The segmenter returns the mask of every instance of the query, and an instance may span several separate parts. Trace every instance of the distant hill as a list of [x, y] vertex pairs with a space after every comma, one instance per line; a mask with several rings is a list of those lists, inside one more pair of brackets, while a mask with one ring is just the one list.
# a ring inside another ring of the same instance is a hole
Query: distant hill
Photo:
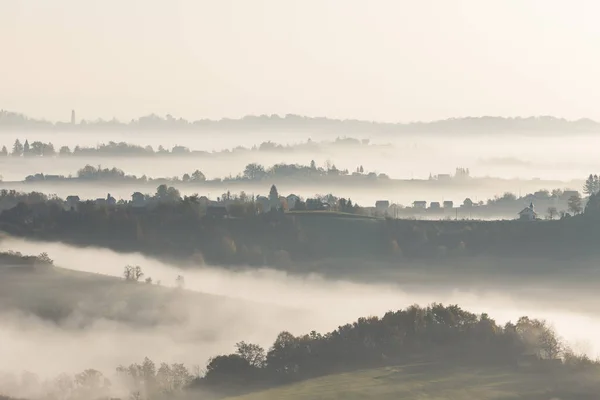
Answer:
[[27, 130], [59, 130], [92, 131], [96, 130], [109, 131], [113, 130], [117, 131], [130, 130], [136, 131], [169, 130], [197, 132], [262, 131], [337, 132], [347, 134], [373, 134], [426, 133], [569, 133], [582, 132], [600, 132], [600, 123], [590, 119], [568, 120], [551, 116], [523, 117], [499, 117], [489, 116], [456, 118], [427, 122], [389, 123], [349, 119], [342, 120], [323, 117], [309, 117], [291, 114], [283, 116], [274, 115], [247, 116], [237, 119], [224, 118], [219, 120], [204, 119], [191, 121], [169, 115], [163, 118], [154, 114], [134, 119], [127, 123], [113, 119], [108, 121], [99, 119], [92, 121], [81, 120], [75, 123], [53, 122], [31, 118], [15, 112], [0, 110], [0, 131]]

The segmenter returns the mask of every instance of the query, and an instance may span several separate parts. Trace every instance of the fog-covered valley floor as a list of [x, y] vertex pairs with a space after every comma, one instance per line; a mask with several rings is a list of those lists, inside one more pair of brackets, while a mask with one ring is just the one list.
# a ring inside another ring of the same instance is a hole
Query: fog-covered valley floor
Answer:
[[[0, 143], [11, 151], [14, 140], [51, 142], [57, 151], [63, 144], [72, 148], [101, 145], [113, 141], [153, 147], [155, 152], [159, 145], [169, 149], [174, 146], [184, 146], [196, 151], [218, 152], [196, 157], [167, 158], [85, 157], [58, 157], [52, 160], [35, 158], [0, 159], [0, 166], [5, 181], [22, 180], [26, 175], [41, 172], [66, 175], [73, 174], [86, 163], [120, 168], [129, 174], [166, 177], [179, 176], [199, 168], [209, 179], [239, 174], [248, 163], [256, 162], [266, 165], [284, 162], [308, 165], [312, 159], [321, 167], [329, 161], [339, 169], [353, 171], [362, 164], [366, 170], [386, 174], [393, 178], [404, 179], [426, 179], [431, 174], [452, 174], [457, 167], [470, 168], [472, 175], [480, 177], [489, 176], [508, 178], [568, 180], [580, 179], [593, 171], [600, 170], [600, 164], [594, 151], [600, 144], [600, 137], [592, 134], [574, 134], [569, 137], [570, 151], [565, 153], [565, 136], [521, 133], [494, 134], [476, 133], [463, 135], [437, 134], [356, 135], [340, 133], [298, 132], [254, 132], [250, 131], [239, 133], [221, 133], [213, 135], [200, 133], [146, 132], [108, 133], [72, 132], [59, 133], [27, 132], [4, 132], [0, 134]], [[239, 146], [250, 148], [269, 141], [276, 144], [293, 146], [286, 150], [234, 153], [222, 152]], [[330, 144], [337, 139], [345, 137], [368, 141], [368, 146], [356, 145]], [[306, 144], [307, 139], [312, 139], [314, 145], [310, 150], [294, 149], [294, 145]]]
[[[105, 249], [73, 247], [58, 243], [31, 242], [8, 238], [0, 241], [0, 251], [13, 250], [28, 254], [48, 253], [58, 267], [121, 278], [124, 265], [140, 265], [147, 277], [162, 281], [161, 286], [174, 286], [176, 276], [185, 276], [186, 296], [152, 298], [169, 289], [152, 285], [157, 292], [147, 292], [142, 298], [132, 292], [148, 286], [144, 283], [118, 286], [116, 278], [86, 274], [76, 277], [64, 272], [63, 279], [50, 278], [42, 284], [25, 273], [11, 284], [13, 312], [3, 311], [0, 326], [0, 370], [28, 370], [43, 374], [54, 374], [92, 368], [111, 371], [118, 365], [136, 362], [147, 356], [156, 361], [183, 362], [190, 366], [203, 365], [210, 356], [231, 351], [236, 341], [247, 340], [268, 347], [279, 331], [288, 330], [295, 334], [307, 333], [313, 330], [324, 332], [363, 316], [378, 315], [414, 304], [425, 305], [434, 302], [456, 304], [472, 312], [487, 312], [499, 322], [514, 321], [524, 315], [547, 320], [574, 349], [595, 356], [600, 352], [600, 321], [593, 311], [594, 290], [577, 291], [576, 286], [561, 285], [560, 279], [550, 284], [536, 285], [533, 279], [494, 284], [494, 279], [461, 282], [460, 277], [431, 280], [414, 278], [415, 282], [363, 283], [346, 279], [326, 279], [319, 275], [295, 276], [269, 269], [235, 271], [212, 267], [182, 268], [136, 254], [118, 254]], [[106, 304], [94, 303], [97, 290], [105, 291], [104, 298], [112, 296], [111, 308], [129, 309], [132, 303], [147, 302], [132, 308], [147, 313], [159, 308], [153, 326], [141, 326], [135, 323], [139, 315], [112, 320], [102, 317]], [[76, 304], [76, 312], [57, 323], [45, 321], [24, 312], [63, 303], [65, 299]], [[560, 300], [568, 295], [587, 306], [580, 309]], [[177, 315], [180, 319], [174, 322], [168, 315]], [[48, 304], [32, 304], [37, 300]]]
[[[201, 155], [132, 157], [103, 155], [36, 157], [0, 157], [0, 174], [4, 182], [3, 188], [24, 191], [38, 191], [63, 197], [78, 195], [83, 199], [103, 198], [109, 193], [116, 198], [129, 200], [134, 191], [153, 194], [158, 184], [137, 182], [44, 182], [22, 183], [26, 176], [41, 173], [49, 175], [77, 176], [77, 171], [86, 165], [118, 168], [130, 175], [164, 178], [180, 177], [199, 169], [209, 180], [237, 176], [250, 163], [262, 164], [267, 168], [279, 163], [309, 165], [313, 159], [318, 167], [333, 166], [351, 173], [362, 166], [365, 172], [383, 173], [394, 179], [408, 180], [402, 183], [381, 181], [358, 185], [354, 182], [330, 181], [321, 183], [288, 178], [275, 182], [256, 182], [240, 181], [194, 185], [177, 182], [171, 183], [184, 195], [198, 194], [216, 198], [226, 192], [265, 195], [272, 183], [277, 183], [280, 193], [298, 195], [305, 198], [330, 193], [351, 199], [363, 206], [371, 206], [378, 200], [384, 199], [407, 206], [418, 200], [433, 201], [452, 201], [458, 205], [468, 198], [479, 202], [510, 192], [523, 195], [545, 189], [580, 189], [586, 176], [600, 169], [600, 164], [594, 151], [600, 144], [599, 136], [578, 134], [570, 138], [570, 143], [578, 143], [568, 152], [564, 151], [564, 137], [550, 134], [488, 134], [448, 135], [436, 134], [358, 135], [355, 141], [335, 143], [336, 139], [345, 137], [344, 133], [260, 132], [234, 132], [211, 135], [204, 133], [138, 132], [95, 134], [88, 132], [31, 132], [5, 132], [0, 135], [0, 141], [10, 152], [14, 140], [52, 142], [56, 150], [61, 146], [94, 146], [114, 141], [143, 146], [152, 145], [155, 151], [160, 145], [168, 149], [175, 145], [209, 153]], [[425, 180], [440, 174], [453, 174], [458, 167], [468, 168], [472, 177], [481, 178], [470, 182], [455, 182], [428, 184]], [[239, 146], [249, 149], [266, 141], [291, 147], [285, 149], [230, 151]], [[312, 140], [311, 149], [305, 147], [308, 139]]]

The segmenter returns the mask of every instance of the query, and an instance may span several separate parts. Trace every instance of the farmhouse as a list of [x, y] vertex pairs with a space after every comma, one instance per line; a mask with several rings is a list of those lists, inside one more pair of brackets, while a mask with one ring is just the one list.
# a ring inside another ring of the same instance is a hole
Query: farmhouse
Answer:
[[530, 205], [519, 212], [519, 220], [530, 221], [537, 219], [537, 213], [535, 212], [533, 202], [531, 202]]

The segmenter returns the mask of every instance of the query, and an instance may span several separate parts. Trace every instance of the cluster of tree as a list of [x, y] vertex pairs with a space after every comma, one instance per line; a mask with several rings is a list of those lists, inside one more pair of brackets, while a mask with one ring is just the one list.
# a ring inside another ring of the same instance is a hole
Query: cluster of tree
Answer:
[[545, 363], [564, 366], [563, 364], [583, 366], [594, 364], [586, 357], [575, 356], [544, 321], [522, 317], [515, 323], [498, 324], [486, 314], [477, 315], [466, 311], [455, 305], [447, 306], [435, 304], [424, 308], [413, 306], [406, 309], [387, 313], [381, 318], [375, 317], [363, 318], [325, 334], [313, 331], [308, 334], [295, 336], [288, 332], [280, 333], [268, 351], [257, 345], [243, 342], [237, 344], [235, 353], [211, 358], [206, 368], [205, 376], [195, 381], [193, 386], [206, 387], [227, 393], [240, 392], [351, 370], [401, 364], [414, 361], [415, 357], [423, 361], [442, 361], [449, 364], [494, 365], [517, 366], [520, 360], [529, 356], [541, 365]]
[[[140, 266], [134, 266], [128, 265], [124, 267], [123, 276], [125, 281], [138, 283], [145, 275]], [[175, 280], [176, 287], [181, 289], [185, 288], [185, 279], [183, 275], [178, 275]], [[152, 278], [148, 276], [144, 281], [147, 284], [152, 284], [153, 282]], [[159, 280], [154, 283], [157, 285], [161, 285], [161, 281]]]
[[276, 164], [269, 168], [265, 168], [262, 164], [254, 163], [248, 164], [245, 168], [242, 174], [235, 177], [236, 180], [258, 180], [279, 178], [300, 177], [311, 177], [309, 178], [332, 176], [336, 177], [345, 176], [366, 176], [373, 179], [390, 179], [386, 174], [377, 174], [374, 172], [366, 173], [362, 165], [358, 166], [355, 173], [354, 171], [351, 175], [347, 169], [341, 170], [334, 165], [336, 164], [326, 163], [325, 167], [318, 167], [313, 159], [309, 165], [287, 164]]
[[20, 252], [16, 252], [10, 250], [5, 252], [0, 252], [0, 265], [32, 266], [37, 265], [53, 265], [54, 261], [49, 257], [48, 253], [43, 252], [36, 256], [28, 255], [24, 255]]
[[105, 144], [100, 144], [94, 147], [76, 145], [72, 150], [68, 145], [61, 146], [56, 152], [53, 144], [37, 141], [30, 144], [26, 138], [24, 145], [18, 138], [14, 143], [11, 152], [3, 145], [0, 156], [66, 156], [144, 156], [167, 155], [223, 155], [246, 152], [258, 152], [313, 151], [320, 146], [370, 146], [369, 139], [361, 140], [346, 137], [338, 138], [334, 141], [317, 143], [309, 139], [304, 143], [284, 145], [269, 141], [250, 147], [237, 146], [236, 148], [210, 152], [191, 150], [185, 146], [177, 145], [169, 149], [161, 145], [155, 149], [149, 145], [144, 146], [123, 142], [110, 141]]
[[168, 364], [163, 362], [158, 366], [147, 357], [139, 364], [135, 363], [128, 366], [118, 366], [113, 374], [108, 376], [95, 369], [87, 369], [74, 375], [63, 373], [51, 379], [42, 379], [36, 374], [26, 371], [18, 375], [12, 373], [0, 374], [0, 393], [17, 396], [25, 396], [32, 398], [74, 400], [105, 399], [115, 399], [147, 400], [156, 399], [165, 400], [175, 398], [187, 392], [191, 382], [198, 379], [198, 375], [194, 375], [181, 363]]
[[61, 180], [74, 179], [97, 180], [133, 180], [143, 182], [161, 181], [174, 182], [214, 183], [240, 181], [244, 180], [257, 181], [272, 179], [311, 179], [349, 177], [364, 177], [370, 179], [390, 179], [386, 174], [372, 172], [363, 174], [363, 166], [356, 168], [361, 172], [355, 172], [350, 175], [348, 170], [338, 170], [335, 165], [328, 164], [325, 168], [317, 166], [312, 160], [309, 166], [304, 166], [296, 164], [277, 164], [268, 168], [256, 163], [248, 164], [242, 173], [234, 177], [216, 178], [208, 180], [203, 172], [197, 169], [191, 173], [186, 173], [181, 176], [169, 177], [150, 178], [145, 175], [140, 177], [127, 174], [122, 170], [115, 167], [111, 168], [95, 167], [89, 164], [78, 170], [75, 179], [71, 176], [66, 177], [62, 175], [49, 175], [42, 173], [26, 176], [25, 182], [44, 180]]
[[359, 134], [428, 133], [438, 134], [442, 132], [471, 133], [478, 134], [484, 131], [505, 132], [538, 132], [544, 134], [555, 132], [598, 132], [599, 123], [586, 118], [574, 121], [549, 116], [517, 118], [493, 117], [489, 116], [481, 117], [453, 118], [430, 122], [392, 123], [352, 120], [343, 120], [320, 117], [308, 117], [291, 114], [280, 116], [276, 114], [255, 116], [246, 116], [239, 119], [202, 120], [190, 121], [167, 114], [164, 118], [153, 114], [134, 119], [127, 123], [115, 119], [109, 120], [98, 119], [94, 121], [83, 120], [78, 123], [54, 122], [30, 118], [22, 114], [0, 109], [0, 129], [12, 129], [16, 128], [38, 130], [67, 129], [86, 130], [130, 130], [134, 131], [147, 130], [169, 130], [219, 132], [250, 130], [269, 130], [277, 132], [313, 131], [318, 132], [329, 131]]
[[40, 141], [35, 141], [30, 144], [27, 139], [23, 144], [18, 138], [14, 143], [10, 154], [6, 146], [2, 146], [0, 152], [0, 156], [7, 156], [9, 155], [17, 157], [42, 156], [52, 156], [56, 155], [55, 149], [52, 143], [44, 143]]
[[15, 207], [20, 203], [29, 204], [36, 204], [49, 202], [52, 203], [60, 203], [63, 201], [55, 196], [49, 196], [40, 192], [18, 192], [15, 190], [0, 189], [0, 210], [9, 209]]

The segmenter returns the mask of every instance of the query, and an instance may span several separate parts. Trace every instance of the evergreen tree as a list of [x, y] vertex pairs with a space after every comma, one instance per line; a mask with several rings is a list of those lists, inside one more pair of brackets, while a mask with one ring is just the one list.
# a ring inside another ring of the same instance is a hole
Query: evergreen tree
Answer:
[[270, 190], [269, 197], [269, 202], [272, 208], [279, 208], [279, 196], [278, 191], [275, 185], [272, 185]]
[[7, 156], [8, 154], [8, 152], [6, 146], [2, 146], [2, 148], [0, 152], [0, 156]]
[[20, 139], [16, 139], [13, 146], [12, 155], [15, 156], [21, 156], [23, 153], [23, 146], [19, 140]]
[[595, 188], [596, 184], [595, 180], [594, 182], [594, 177], [591, 173], [588, 178], [586, 180], [584, 185], [583, 190], [586, 195], [590, 195], [596, 192]]

